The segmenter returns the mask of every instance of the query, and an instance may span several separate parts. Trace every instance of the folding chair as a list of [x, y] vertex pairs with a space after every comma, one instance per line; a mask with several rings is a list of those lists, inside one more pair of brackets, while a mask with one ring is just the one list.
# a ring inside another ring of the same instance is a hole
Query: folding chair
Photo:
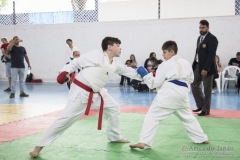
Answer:
[[[234, 81], [236, 86], [237, 84], [237, 78], [238, 80], [237, 74], [239, 74], [240, 72], [240, 68], [236, 66], [228, 66], [226, 67], [225, 67], [222, 73], [222, 91], [226, 90], [227, 88], [228, 82], [230, 81]], [[238, 94], [239, 92], [239, 87], [238, 89]]]

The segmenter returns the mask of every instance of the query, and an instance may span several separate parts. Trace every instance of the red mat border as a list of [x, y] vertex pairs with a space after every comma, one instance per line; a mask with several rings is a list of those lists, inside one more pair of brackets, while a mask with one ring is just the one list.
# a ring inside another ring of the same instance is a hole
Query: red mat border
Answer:
[[[236, 110], [211, 110], [210, 115], [206, 116], [206, 117], [223, 118], [240, 118], [240, 111]], [[140, 113], [146, 113], [148, 111], [149, 107], [144, 106], [139, 107], [133, 106], [123, 106], [122, 108], [121, 106], [121, 111], [123, 112]], [[193, 112], [194, 115], [196, 115], [198, 114]]]
[[[2, 125], [0, 125], [0, 144], [18, 139], [46, 130], [58, 116], [59, 115], [61, 111], [57, 111], [57, 112], [50, 113], [26, 119]], [[240, 111], [232, 110], [211, 110], [211, 114], [206, 117], [227, 118], [240, 118]], [[143, 106], [139, 107], [133, 106], [124, 106], [120, 108], [121, 112], [135, 113], [139, 113], [144, 114], [148, 111], [149, 107]], [[92, 112], [91, 110], [89, 116], [93, 116], [99, 113], [98, 112], [98, 111], [93, 110]], [[86, 116], [82, 116], [80, 119], [88, 117]]]

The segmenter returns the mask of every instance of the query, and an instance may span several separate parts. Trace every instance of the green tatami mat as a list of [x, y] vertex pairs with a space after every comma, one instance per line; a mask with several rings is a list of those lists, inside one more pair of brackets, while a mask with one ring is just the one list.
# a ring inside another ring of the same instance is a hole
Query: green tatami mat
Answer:
[[[36, 160], [178, 160], [182, 159], [213, 160], [240, 160], [240, 119], [231, 119], [202, 117], [197, 117], [201, 125], [209, 138], [209, 144], [195, 144], [188, 138], [185, 130], [181, 122], [173, 115], [161, 123], [155, 136], [152, 148], [143, 150], [129, 148], [129, 144], [125, 144], [109, 143], [105, 135], [106, 121], [103, 121], [103, 127], [102, 131], [97, 131], [97, 116], [93, 116], [86, 119], [79, 120], [72, 126], [59, 138], [51, 145], [44, 148], [39, 156]], [[5, 143], [0, 146], [0, 160], [27, 160], [31, 159], [28, 153], [30, 152], [43, 135], [43, 133], [25, 137], [21, 139]], [[137, 143], [145, 114], [129, 113], [121, 113], [121, 126], [123, 138], [129, 139], [133, 143]]]

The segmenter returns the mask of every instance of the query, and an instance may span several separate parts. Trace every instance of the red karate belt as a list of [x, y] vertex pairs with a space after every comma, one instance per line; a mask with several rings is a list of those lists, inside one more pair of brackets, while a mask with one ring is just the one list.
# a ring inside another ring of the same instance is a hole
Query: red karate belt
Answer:
[[99, 112], [98, 123], [98, 130], [101, 130], [102, 126], [102, 120], [103, 112], [103, 108], [104, 102], [102, 96], [99, 92], [93, 92], [93, 90], [89, 87], [84, 84], [76, 79], [75, 80], [74, 78], [73, 83], [85, 90], [89, 92], [90, 92], [89, 95], [89, 97], [87, 105], [85, 112], [85, 115], [88, 115], [91, 107], [93, 96], [94, 93], [98, 93], [99, 97], [100, 95], [101, 100]]

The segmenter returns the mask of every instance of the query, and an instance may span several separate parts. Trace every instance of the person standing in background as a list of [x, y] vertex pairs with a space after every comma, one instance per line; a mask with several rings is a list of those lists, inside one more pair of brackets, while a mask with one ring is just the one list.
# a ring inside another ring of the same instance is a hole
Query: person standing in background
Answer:
[[19, 45], [19, 42], [23, 42], [22, 41], [18, 36], [14, 36], [7, 47], [7, 51], [10, 52], [11, 64], [11, 75], [12, 79], [11, 86], [11, 91], [10, 98], [14, 98], [15, 96], [15, 89], [17, 80], [17, 76], [19, 76], [20, 90], [20, 97], [28, 97], [29, 95], [24, 92], [24, 89], [23, 84], [25, 71], [24, 58], [28, 65], [28, 68], [31, 68], [28, 56], [25, 48], [24, 47]]
[[5, 66], [6, 76], [8, 79], [8, 88], [3, 91], [7, 92], [10, 92], [11, 90], [11, 61], [9, 53], [7, 51], [7, 47], [9, 43], [8, 42], [7, 38], [1, 38], [1, 40], [3, 44], [2, 43], [1, 48], [4, 60]]
[[212, 90], [213, 88], [212, 93], [214, 94], [215, 93], [214, 89], [216, 88], [216, 84], [215, 79], [219, 78], [219, 73], [222, 72], [222, 66], [220, 60], [220, 58], [217, 54], [215, 59], [216, 63], [217, 71], [214, 75], [213, 83]]
[[80, 52], [78, 48], [79, 47], [73, 46], [73, 42], [72, 39], [67, 39], [66, 42], [68, 46], [66, 50], [66, 55], [65, 53], [66, 60], [66, 64], [67, 64], [74, 58], [73, 55], [74, 50], [75, 51], [79, 51]]
[[[201, 19], [199, 28], [200, 32], [200, 36], [198, 38], [197, 42], [197, 46], [195, 55], [194, 60], [192, 65], [194, 73], [194, 80], [192, 84], [191, 85], [192, 92], [197, 106], [197, 109], [193, 110], [193, 112], [197, 112], [201, 111], [202, 112], [197, 115], [200, 116], [205, 116], [210, 114], [211, 101], [212, 93], [212, 83], [214, 74], [217, 72], [215, 59], [218, 42], [217, 38], [212, 34], [209, 31], [209, 22], [206, 20], [202, 20]], [[203, 81], [204, 93], [203, 95], [201, 84]]]
[[[74, 58], [73, 55], [74, 53], [78, 53], [80, 57], [80, 52], [78, 48], [79, 47], [73, 46], [73, 42], [72, 39], [67, 39], [66, 42], [68, 46], [66, 50], [66, 55], [65, 53], [66, 60], [66, 64], [69, 64], [71, 60], [75, 59]], [[69, 82], [67, 82], [67, 86], [70, 90], [70, 87], [71, 83]]]

